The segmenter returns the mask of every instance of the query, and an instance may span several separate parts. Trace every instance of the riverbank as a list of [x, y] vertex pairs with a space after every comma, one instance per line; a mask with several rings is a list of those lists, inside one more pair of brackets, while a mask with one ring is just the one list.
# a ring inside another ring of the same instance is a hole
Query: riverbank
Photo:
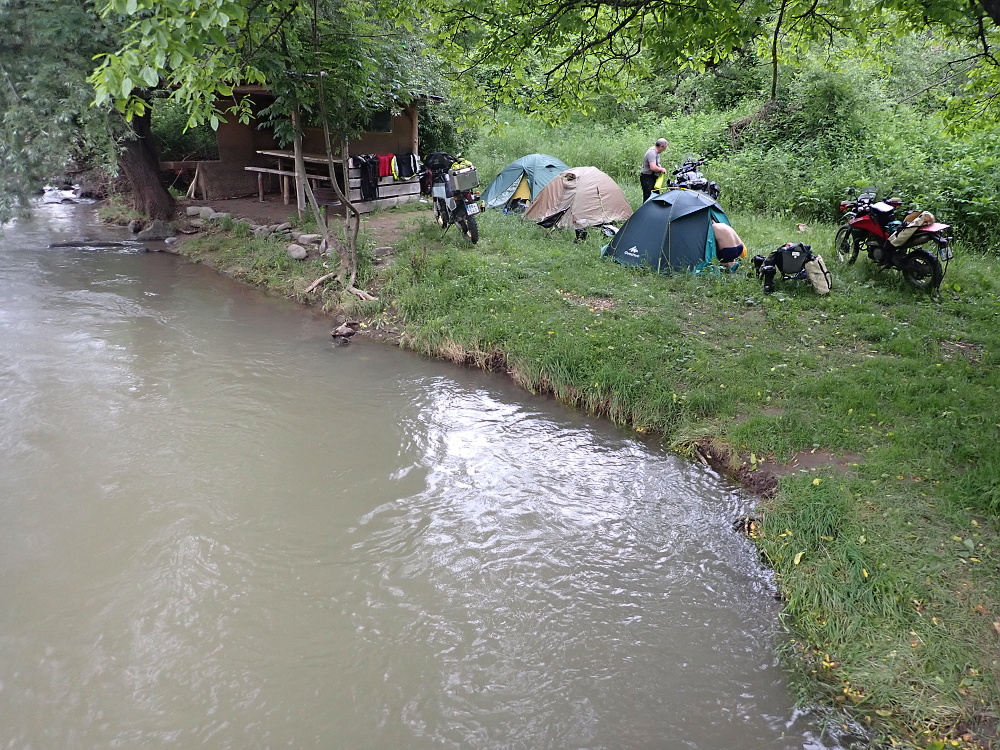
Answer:
[[836, 284], [830, 297], [817, 297], [807, 284], [783, 284], [774, 295], [763, 295], [759, 281], [746, 274], [661, 276], [624, 268], [599, 257], [602, 240], [593, 233], [582, 243], [493, 212], [481, 217], [482, 239], [476, 247], [431, 225], [427, 210], [396, 214], [405, 231], [381, 259], [372, 252], [381, 242], [368, 232], [360, 282], [380, 299], [366, 303], [328, 286], [304, 291], [328, 270], [320, 256], [294, 262], [277, 242], [236, 232], [218, 232], [182, 244], [180, 251], [231, 276], [364, 324], [366, 329], [427, 355], [509, 374], [517, 383], [645, 434], [662, 435], [665, 446], [748, 481], [770, 475], [757, 519], [744, 526], [778, 576], [789, 635], [785, 651], [803, 700], [837, 707], [883, 742], [911, 747], [990, 746], [996, 735], [1000, 631], [996, 513], [1000, 508], [1000, 379], [998, 375], [1000, 284], [996, 261], [959, 248], [938, 299], [915, 293], [890, 274], [874, 272], [864, 261], [853, 267], [836, 266], [828, 248], [833, 228], [731, 216], [755, 253], [800, 238], [828, 256]]

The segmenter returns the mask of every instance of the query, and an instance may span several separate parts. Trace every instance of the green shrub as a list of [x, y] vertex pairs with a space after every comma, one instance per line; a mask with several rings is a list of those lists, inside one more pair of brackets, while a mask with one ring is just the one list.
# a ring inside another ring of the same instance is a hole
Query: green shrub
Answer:
[[154, 141], [161, 160], [166, 161], [209, 160], [218, 159], [218, 147], [215, 133], [209, 125], [202, 125], [195, 128], [186, 129], [187, 116], [179, 105], [169, 100], [157, 100], [151, 111], [151, 125]]

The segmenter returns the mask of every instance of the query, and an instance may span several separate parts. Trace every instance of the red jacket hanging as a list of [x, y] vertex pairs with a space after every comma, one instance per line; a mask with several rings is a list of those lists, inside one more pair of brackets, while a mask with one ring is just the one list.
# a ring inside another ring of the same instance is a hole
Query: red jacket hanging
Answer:
[[394, 154], [381, 154], [377, 155], [379, 167], [379, 178], [390, 176], [396, 178], [398, 174]]

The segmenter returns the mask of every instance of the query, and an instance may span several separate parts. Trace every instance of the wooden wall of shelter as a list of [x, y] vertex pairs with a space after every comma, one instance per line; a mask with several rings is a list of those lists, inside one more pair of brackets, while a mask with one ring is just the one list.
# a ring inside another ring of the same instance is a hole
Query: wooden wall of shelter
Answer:
[[[275, 165], [275, 157], [259, 153], [263, 151], [278, 151], [280, 147], [270, 128], [261, 128], [255, 118], [245, 124], [232, 118], [220, 123], [216, 131], [219, 159], [215, 161], [185, 162], [165, 162], [160, 165], [166, 170], [196, 168], [195, 181], [189, 195], [206, 200], [239, 197], [257, 194], [262, 178], [267, 180], [267, 190], [275, 192], [281, 189], [281, 175], [268, 173]], [[418, 107], [414, 101], [391, 117], [391, 127], [384, 132], [366, 132], [346, 143], [347, 156], [360, 154], [419, 153]], [[350, 169], [350, 198], [362, 212], [419, 199], [419, 180], [415, 177], [405, 181], [383, 176], [379, 182], [379, 200], [361, 203], [360, 170]], [[303, 133], [303, 152], [314, 155], [326, 155], [322, 128], [306, 127]], [[238, 92], [250, 96], [253, 112], [258, 112], [270, 103], [271, 98], [266, 90], [259, 87], [246, 87]], [[321, 165], [310, 164], [308, 172], [326, 174]], [[334, 143], [336, 161], [341, 159], [342, 143]], [[342, 171], [338, 168], [338, 180], [344, 189]], [[248, 171], [247, 166], [259, 171]]]

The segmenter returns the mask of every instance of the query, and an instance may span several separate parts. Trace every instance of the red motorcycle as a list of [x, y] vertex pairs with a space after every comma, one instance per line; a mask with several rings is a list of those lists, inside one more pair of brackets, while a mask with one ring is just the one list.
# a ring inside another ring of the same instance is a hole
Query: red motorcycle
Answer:
[[[862, 248], [874, 263], [884, 268], [894, 268], [901, 271], [906, 281], [916, 288], [935, 290], [940, 286], [953, 253], [947, 233], [951, 226], [936, 222], [929, 212], [912, 211], [902, 220], [897, 219], [896, 209], [903, 204], [900, 198], [878, 199], [876, 187], [867, 187], [854, 200], [841, 201], [840, 208], [845, 214], [846, 223], [838, 229], [835, 239], [835, 248], [841, 261], [854, 265]], [[921, 246], [929, 243], [936, 245], [934, 252]]]

